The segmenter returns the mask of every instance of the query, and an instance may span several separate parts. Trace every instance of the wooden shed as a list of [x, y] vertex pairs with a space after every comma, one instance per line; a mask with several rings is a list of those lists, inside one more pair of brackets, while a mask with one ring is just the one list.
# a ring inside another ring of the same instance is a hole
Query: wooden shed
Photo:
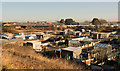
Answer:
[[23, 44], [28, 46], [29, 45], [33, 47], [33, 49], [38, 50], [36, 49], [42, 50], [41, 43], [42, 42], [36, 41], [28, 41], [25, 43]]
[[78, 47], [66, 47], [68, 48], [64, 48], [63, 47], [62, 52], [61, 54], [63, 58], [66, 58], [72, 60], [70, 59], [78, 58], [79, 60], [79, 55], [81, 54], [82, 48]]

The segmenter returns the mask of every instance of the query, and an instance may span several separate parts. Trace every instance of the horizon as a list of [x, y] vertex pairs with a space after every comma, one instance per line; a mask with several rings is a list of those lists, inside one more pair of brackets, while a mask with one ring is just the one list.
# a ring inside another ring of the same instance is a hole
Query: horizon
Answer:
[[[3, 8], [2, 12], [3, 12], [2, 16], [2, 20], [5, 22], [10, 22], [8, 21], [17, 22], [36, 21], [51, 21], [53, 22], [61, 20], [59, 19], [64, 19], [71, 18], [77, 22], [91, 21], [93, 18], [104, 19], [110, 22], [114, 21], [118, 21], [118, 3], [116, 2], [90, 2], [92, 3], [86, 2], [71, 2], [73, 3], [67, 2], [31, 2], [33, 3], [29, 2], [4, 2], [2, 5], [2, 10]], [[96, 6], [97, 4], [97, 8]]]
[[[21, 23], [19, 22], [24, 23], [25, 23], [29, 21], [30, 22], [45, 22], [49, 20], [44, 20], [34, 21], [36, 20], [31, 21], [27, 20], [27, 21], [0, 21], [1, 22], [5, 23], [6, 22], [6, 23], [9, 22], [16, 22]], [[76, 21], [74, 20], [74, 21], [79, 23], [83, 23], [87, 21], [90, 22], [94, 19], [93, 18], [90, 20], [79, 21], [81, 22], [77, 21]], [[110, 23], [115, 22], [120, 22], [120, 21], [116, 20], [117, 21], [109, 21], [105, 19], [103, 19], [97, 18], [100, 20], [106, 20], [108, 22], [112, 22]], [[51, 22], [57, 22], [61, 20], [62, 19], [64, 18], [61, 18], [61, 19], [53, 21], [48, 21]], [[72, 19], [74, 18], [65, 18], [68, 19]], [[96, 18], [96, 17], [95, 16], [95, 18]], [[64, 20], [65, 22], [65, 19]]]

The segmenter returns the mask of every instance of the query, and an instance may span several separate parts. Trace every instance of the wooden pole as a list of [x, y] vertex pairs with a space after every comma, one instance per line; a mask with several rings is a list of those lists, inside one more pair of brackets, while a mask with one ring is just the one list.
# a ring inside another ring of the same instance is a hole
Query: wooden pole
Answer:
[[60, 52], [60, 59], [61, 57], [61, 50]]

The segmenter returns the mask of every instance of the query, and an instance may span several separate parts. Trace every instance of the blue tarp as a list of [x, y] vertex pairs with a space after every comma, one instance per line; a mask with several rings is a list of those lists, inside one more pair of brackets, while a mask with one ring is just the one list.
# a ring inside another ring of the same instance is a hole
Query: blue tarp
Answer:
[[74, 58], [73, 61], [80, 62], [82, 63], [81, 59]]
[[31, 37], [29, 36], [24, 36], [27, 37]]
[[2, 26], [5, 24], [7, 23], [2, 23]]
[[9, 36], [4, 33], [1, 35], [5, 36]]
[[90, 36], [87, 37], [90, 38]]
[[62, 50], [56, 49], [56, 51], [61, 52], [62, 52]]
[[18, 36], [20, 34], [14, 34], [14, 36]]
[[16, 39], [16, 37], [12, 37], [12, 39]]

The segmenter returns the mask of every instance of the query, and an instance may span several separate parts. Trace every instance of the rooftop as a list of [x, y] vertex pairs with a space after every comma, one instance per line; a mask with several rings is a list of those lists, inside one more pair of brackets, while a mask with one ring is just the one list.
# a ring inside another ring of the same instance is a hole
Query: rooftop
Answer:
[[66, 47], [68, 48], [64, 48], [61, 50], [73, 51], [80, 49], [82, 48], [80, 47]]
[[97, 43], [93, 46], [96, 47], [108, 48], [107, 47], [112, 45], [106, 44]]
[[93, 39], [91, 38], [85, 37], [81, 37], [79, 38], [75, 38], [71, 40], [73, 40], [84, 41], [93, 41]]
[[27, 41], [27, 43], [41, 43], [38, 41]]
[[74, 43], [81, 43], [77, 40], [70, 40], [70, 43], [76, 44]]
[[109, 33], [103, 32], [93, 32], [91, 33], [98, 34], [107, 34]]

